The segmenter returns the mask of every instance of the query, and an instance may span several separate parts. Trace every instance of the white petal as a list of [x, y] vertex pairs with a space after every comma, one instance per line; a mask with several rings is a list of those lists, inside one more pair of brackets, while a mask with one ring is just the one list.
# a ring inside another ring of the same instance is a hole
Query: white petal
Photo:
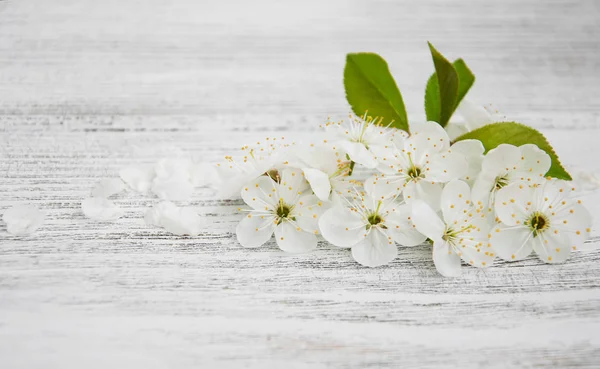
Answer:
[[459, 180], [455, 180], [446, 184], [441, 195], [441, 208], [444, 220], [446, 224], [450, 224], [463, 218], [466, 211], [472, 210], [472, 206], [469, 186], [466, 182]]
[[570, 257], [571, 248], [568, 239], [564, 233], [560, 232], [557, 234], [546, 231], [539, 235], [533, 239], [533, 248], [539, 259], [547, 263], [561, 263], [566, 261]]
[[43, 224], [45, 217], [45, 213], [41, 211], [36, 207], [32, 205], [15, 205], [4, 212], [2, 220], [7, 224], [7, 231], [14, 235], [24, 235], [32, 233], [38, 229]]
[[236, 233], [238, 241], [243, 247], [252, 248], [258, 247], [264, 244], [271, 238], [276, 226], [274, 217], [266, 217], [262, 218], [256, 215], [248, 214], [239, 223], [236, 228]]
[[352, 256], [359, 264], [370, 267], [375, 267], [387, 264], [396, 258], [398, 253], [397, 247], [394, 242], [388, 239], [383, 233], [375, 229], [368, 233], [367, 237], [357, 244], [352, 247]]
[[333, 245], [340, 247], [351, 247], [366, 237], [366, 224], [356, 212], [351, 211], [347, 208], [338, 207], [334, 207], [325, 212], [320, 218], [319, 223], [319, 227], [324, 238]]
[[451, 152], [446, 152], [446, 153], [435, 155], [430, 158], [430, 164], [427, 165], [426, 170], [426, 179], [431, 181], [440, 182], [447, 182], [456, 179], [466, 177], [469, 166], [463, 154]]
[[302, 174], [302, 170], [294, 168], [287, 168], [280, 171], [281, 175], [281, 180], [279, 186], [279, 196], [288, 204], [294, 204], [298, 198], [309, 193], [310, 186], [304, 178]]
[[376, 160], [375, 155], [368, 150], [366, 148], [363, 143], [352, 142], [344, 140], [339, 142], [339, 144], [346, 153], [347, 153], [351, 160], [368, 168], [373, 168], [377, 167], [378, 163], [377, 158]]
[[501, 174], [515, 171], [520, 164], [521, 158], [521, 151], [515, 146], [507, 144], [502, 144], [497, 147], [489, 151], [484, 158], [482, 164], [482, 171], [486, 172], [494, 177]]
[[434, 263], [438, 272], [442, 275], [446, 277], [458, 277], [461, 273], [461, 260], [460, 258], [445, 241], [440, 240], [434, 241], [432, 255]]
[[377, 175], [369, 178], [364, 182], [364, 186], [365, 192], [374, 198], [383, 200], [384, 199], [397, 197], [402, 191], [404, 186], [404, 182], [402, 178], [395, 176], [381, 176]]
[[107, 178], [99, 181], [94, 188], [90, 194], [94, 197], [103, 197], [107, 198], [123, 191], [127, 188], [124, 183], [120, 178]]
[[160, 198], [164, 200], [183, 201], [188, 200], [191, 196], [194, 190], [194, 186], [187, 178], [181, 177], [169, 177], [171, 178], [156, 177], [153, 181], [152, 192]]
[[448, 134], [450, 140], [453, 141], [456, 139], [469, 131], [468, 127], [463, 123], [458, 122], [454, 122], [450, 121], [446, 126], [445, 129]]
[[319, 220], [323, 213], [328, 210], [328, 206], [314, 195], [308, 195], [300, 198], [296, 205], [294, 207], [290, 215], [294, 219], [298, 226], [302, 228], [302, 229], [311, 233], [317, 233]]
[[410, 205], [402, 205], [397, 207], [387, 215], [385, 217], [385, 224], [388, 228], [387, 231], [397, 243], [403, 246], [416, 246], [421, 244], [425, 241], [427, 237], [419, 232], [413, 224], [411, 220], [412, 214], [412, 210]]
[[275, 228], [275, 238], [278, 245], [281, 250], [292, 253], [301, 253], [310, 251], [316, 249], [317, 243], [316, 235], [305, 231], [300, 228], [295, 226], [289, 222], [285, 221]]
[[415, 183], [411, 181], [407, 183], [404, 189], [404, 197], [407, 203], [410, 203], [415, 200], [420, 200], [424, 201], [435, 210], [439, 210], [440, 204], [441, 194], [443, 186], [441, 183], [432, 183], [425, 180], [421, 180]]
[[412, 141], [412, 138], [419, 137], [419, 141], [427, 144], [429, 151], [434, 152], [439, 152], [446, 151], [449, 147], [450, 140], [447, 133], [441, 125], [436, 122], [429, 121], [427, 122], [414, 122], [410, 124], [411, 136], [407, 141]]
[[532, 203], [534, 196], [534, 189], [530, 188], [526, 183], [517, 182], [502, 188], [496, 192], [495, 205], [494, 205], [497, 217], [505, 224], [511, 226], [517, 225], [526, 220], [533, 210]]
[[524, 226], [517, 226], [507, 227], [504, 225], [497, 225], [491, 232], [490, 242], [493, 249], [500, 258], [509, 261], [521, 260], [530, 255], [533, 248], [533, 235], [530, 229]]
[[169, 201], [163, 201], [151, 208], [147, 211], [144, 218], [146, 225], [151, 226], [157, 226], [162, 227], [162, 218], [165, 213], [170, 212], [176, 211], [177, 207], [176, 205]]
[[551, 164], [551, 158], [545, 151], [540, 149], [537, 145], [531, 144], [527, 144], [519, 147], [522, 155], [519, 167], [519, 171], [528, 174], [527, 178], [536, 179], [544, 176], [550, 168]]
[[419, 200], [417, 200], [411, 203], [412, 211], [412, 216], [411, 218], [418, 231], [427, 237], [433, 240], [441, 239], [445, 232], [446, 227], [435, 211], [426, 203]]
[[111, 201], [105, 198], [97, 197], [92, 197], [83, 200], [81, 206], [83, 212], [85, 216], [91, 219], [99, 221], [113, 221], [123, 216], [124, 215], [124, 211], [118, 207]]
[[197, 236], [201, 231], [202, 225], [202, 219], [193, 208], [178, 207], [173, 211], [167, 211], [162, 214], [160, 221], [162, 227], [168, 232], [178, 235], [182, 235]]
[[480, 172], [475, 181], [472, 188], [471, 195], [472, 201], [479, 205], [488, 206], [494, 207], [494, 203], [490, 203], [491, 192], [495, 187], [495, 176], [484, 172]]
[[304, 168], [303, 172], [306, 179], [309, 183], [313, 191], [318, 198], [322, 200], [328, 200], [331, 190], [331, 184], [329, 178], [327, 174], [317, 169], [309, 168]]
[[472, 184], [475, 180], [481, 170], [481, 167], [484, 156], [485, 149], [480, 140], [468, 139], [457, 142], [451, 146], [450, 151], [463, 155], [468, 164], [468, 168], [465, 175], [461, 179], [467, 180], [467, 183]]
[[489, 124], [493, 122], [492, 118], [488, 111], [482, 106], [475, 104], [471, 101], [467, 99], [463, 99], [457, 108], [457, 112], [463, 117], [465, 121], [469, 131], [474, 130], [483, 126]]
[[152, 186], [152, 182], [156, 174], [155, 175], [154, 165], [140, 165], [138, 166], [132, 166], [124, 168], [119, 171], [120, 178], [131, 188], [135, 191], [141, 193], [145, 193], [149, 191]]
[[569, 247], [574, 250], [598, 249], [593, 243], [584, 243], [591, 237], [592, 217], [588, 210], [582, 205], [574, 201], [558, 211], [557, 216], [553, 217], [552, 222], [559, 231], [567, 235], [569, 241]]
[[244, 186], [241, 191], [241, 196], [245, 203], [254, 209], [263, 211], [274, 208], [278, 201], [278, 197], [277, 190], [279, 189], [279, 185], [268, 176], [260, 176]]

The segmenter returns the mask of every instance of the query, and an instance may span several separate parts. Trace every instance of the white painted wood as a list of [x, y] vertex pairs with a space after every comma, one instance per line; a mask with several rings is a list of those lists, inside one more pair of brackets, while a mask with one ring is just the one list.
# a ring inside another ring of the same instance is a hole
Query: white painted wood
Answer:
[[[131, 193], [120, 195], [116, 201], [127, 210], [126, 217], [113, 224], [99, 224], [84, 218], [78, 206], [98, 179], [114, 175], [126, 164], [156, 161], [168, 147], [177, 147], [196, 157], [210, 162], [266, 136], [306, 137], [329, 115], [342, 116], [347, 112], [341, 80], [345, 52], [369, 50], [384, 54], [403, 92], [412, 119], [422, 119], [423, 85], [432, 68], [425, 42], [429, 38], [446, 55], [465, 58], [479, 78], [470, 96], [481, 103], [493, 101], [508, 117], [540, 128], [550, 139], [564, 163], [600, 173], [598, 100], [600, 81], [598, 72], [599, 8], [593, 1], [418, 2], [274, 1], [55, 1], [0, 0], [0, 213], [15, 203], [33, 203], [49, 213], [45, 226], [27, 238], [10, 237], [0, 223], [0, 368], [276, 367], [309, 368], [532, 366], [595, 367], [600, 361], [600, 252], [576, 253], [565, 265], [543, 265], [535, 257], [485, 270], [465, 267], [462, 278], [445, 279], [436, 274], [426, 246], [400, 250], [399, 259], [384, 267], [369, 270], [354, 263], [348, 252], [322, 244], [314, 254], [289, 256], [279, 252], [273, 242], [258, 250], [241, 249], [233, 235], [239, 201], [216, 201], [211, 189], [198, 189], [192, 202], [211, 224], [198, 238], [177, 237], [143, 226], [142, 213], [157, 200]], [[595, 215], [600, 214], [600, 193], [584, 198]], [[600, 224], [597, 216], [593, 233], [596, 243]]]

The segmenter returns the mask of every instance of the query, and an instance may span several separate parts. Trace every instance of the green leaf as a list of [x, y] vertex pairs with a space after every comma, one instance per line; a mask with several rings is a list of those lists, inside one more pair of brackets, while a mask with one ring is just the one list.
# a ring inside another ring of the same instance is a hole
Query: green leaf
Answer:
[[[449, 82], [450, 84], [443, 93], [449, 95], [444, 98], [440, 90], [440, 82], [437, 71], [433, 73], [428, 80], [425, 93], [425, 108], [427, 119], [431, 121], [435, 121], [445, 126], [460, 103], [475, 81], [475, 77], [462, 58], [458, 59], [451, 64], [430, 44], [429, 44], [432, 54], [436, 71], [439, 69], [450, 76], [449, 79], [441, 74], [443, 83]], [[454, 98], [454, 79], [452, 69], [455, 71], [458, 79], [458, 86], [456, 89], [456, 98]], [[442, 106], [446, 106], [446, 110], [442, 110]], [[447, 114], [442, 117], [442, 111]]]
[[538, 131], [521, 123], [511, 122], [502, 122], [487, 125], [458, 137], [456, 141], [471, 139], [476, 139], [482, 142], [485, 148], [486, 152], [502, 144], [511, 144], [515, 146], [520, 146], [526, 144], [534, 144], [547, 153], [551, 158], [552, 163], [550, 168], [546, 175], [555, 178], [567, 180], [573, 180], [561, 164], [554, 150], [544, 136]]
[[372, 53], [356, 53], [347, 55], [346, 64], [344, 71], [344, 83], [347, 99], [353, 110], [358, 116], [362, 116], [368, 111], [369, 116], [384, 118], [384, 122], [393, 122], [391, 126], [408, 132], [409, 128], [405, 106], [400, 92], [390, 72], [386, 61], [379, 55]]
[[431, 53], [436, 72], [437, 84], [429, 79], [426, 90], [426, 102], [425, 100], [427, 119], [438, 122], [442, 127], [445, 127], [457, 106], [459, 86], [459, 79], [457, 71], [454, 67], [442, 54], [437, 51], [431, 43], [428, 43]]

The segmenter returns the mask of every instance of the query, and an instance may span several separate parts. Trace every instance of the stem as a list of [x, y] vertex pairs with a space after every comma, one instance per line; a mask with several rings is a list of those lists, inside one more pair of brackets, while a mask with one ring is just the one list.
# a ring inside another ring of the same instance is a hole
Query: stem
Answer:
[[354, 160], [353, 162], [352, 160], [350, 163], [349, 169], [348, 176], [351, 176], [353, 173], [354, 168], [355, 164]]

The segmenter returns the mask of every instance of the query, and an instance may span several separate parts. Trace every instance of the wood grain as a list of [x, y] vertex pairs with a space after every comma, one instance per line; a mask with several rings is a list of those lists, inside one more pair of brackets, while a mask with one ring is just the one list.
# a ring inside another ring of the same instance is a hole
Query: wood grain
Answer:
[[[142, 213], [158, 200], [127, 192], [116, 199], [127, 215], [116, 223], [95, 223], [83, 217], [79, 204], [99, 178], [116, 176], [118, 169], [130, 164], [155, 161], [175, 148], [204, 161], [216, 161], [243, 145], [271, 136], [299, 139], [310, 136], [328, 115], [343, 116], [348, 112], [341, 81], [345, 52], [376, 51], [386, 57], [404, 95], [411, 119], [423, 119], [423, 86], [432, 69], [425, 41], [429, 40], [451, 58], [464, 57], [479, 78], [470, 96], [481, 103], [492, 102], [508, 117], [542, 129], [566, 165], [600, 173], [599, 114], [600, 6], [593, 1], [421, 1], [417, 2], [361, 1], [138, 1], [0, 0], [0, 212], [17, 203], [34, 203], [49, 214], [39, 232], [24, 238], [10, 236], [0, 223], [0, 367], [9, 368], [201, 367], [206, 368], [312, 368], [481, 367], [596, 367], [600, 361], [600, 252], [575, 253], [565, 265], [546, 266], [533, 257], [518, 263], [503, 263], [486, 270], [465, 267], [461, 278], [445, 279], [436, 274], [427, 247], [401, 248], [399, 258], [385, 267], [369, 269], [358, 266], [347, 252], [321, 243], [316, 253], [286, 256], [271, 242], [259, 250], [241, 249], [233, 236], [240, 201], [215, 201], [213, 189], [198, 188], [191, 203], [208, 222], [205, 231], [197, 238], [177, 237], [143, 225]], [[592, 242], [599, 243], [600, 193], [590, 193], [583, 199], [596, 216]]]

